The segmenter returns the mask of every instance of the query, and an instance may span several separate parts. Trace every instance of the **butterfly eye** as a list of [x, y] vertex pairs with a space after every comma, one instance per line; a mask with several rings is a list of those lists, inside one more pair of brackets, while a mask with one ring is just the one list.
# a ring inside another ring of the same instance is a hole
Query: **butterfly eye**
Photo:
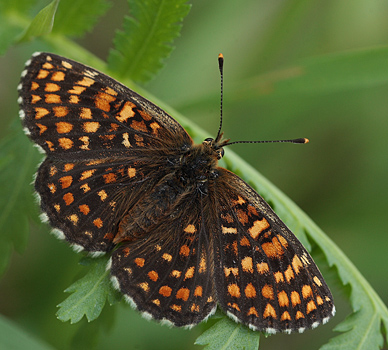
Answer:
[[203, 143], [211, 145], [214, 140], [213, 138], [206, 138], [203, 142]]
[[221, 159], [224, 155], [224, 150], [225, 149], [221, 148], [217, 150], [218, 159]]

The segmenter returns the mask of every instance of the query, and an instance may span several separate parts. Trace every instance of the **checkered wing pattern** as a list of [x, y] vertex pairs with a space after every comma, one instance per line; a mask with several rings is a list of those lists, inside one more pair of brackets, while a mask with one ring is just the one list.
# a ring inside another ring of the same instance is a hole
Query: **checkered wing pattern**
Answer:
[[222, 134], [195, 146], [183, 127], [161, 109], [108, 76], [89, 67], [53, 54], [37, 53], [28, 61], [19, 86], [20, 115], [26, 132], [46, 156], [37, 173], [35, 188], [41, 200], [42, 218], [49, 222], [58, 236], [65, 239], [77, 249], [95, 253], [112, 251], [110, 266], [113, 283], [144, 316], [177, 326], [191, 327], [213, 314], [218, 304], [231, 318], [254, 329], [269, 333], [302, 331], [328, 321], [335, 311], [332, 295], [316, 265], [306, 250], [270, 207], [249, 185], [232, 173], [217, 166], [223, 155], [222, 147], [228, 144], [228, 140], [222, 140]]
[[[201, 197], [197, 195], [188, 197], [184, 194], [178, 205], [179, 210], [155, 223], [149, 228], [150, 234], [134, 241], [122, 244], [112, 255], [111, 272], [115, 285], [123, 293], [130, 304], [142, 312], [146, 318], [153, 318], [172, 325], [190, 327], [197, 324], [213, 314], [216, 309], [216, 301], [214, 292], [213, 255], [211, 237], [207, 229], [208, 225], [208, 217], [202, 212]], [[139, 232], [135, 229], [131, 228], [131, 232]]]
[[168, 157], [183, 148], [191, 146], [192, 142], [185, 130], [169, 115], [153, 104], [108, 76], [89, 67], [53, 54], [38, 53], [28, 61], [19, 86], [19, 101], [21, 108], [20, 114], [26, 131], [34, 142], [47, 154], [47, 158], [39, 168], [35, 187], [40, 197], [43, 216], [55, 228], [53, 232], [72, 243], [77, 250], [85, 250], [95, 252], [112, 249], [114, 234], [118, 231], [119, 220], [139, 199], [143, 192], [151, 188], [165, 173], [164, 165]]
[[277, 216], [266, 202], [247, 184], [234, 174], [222, 168], [216, 186], [219, 212], [217, 216], [218, 230], [214, 240], [215, 250], [214, 273], [218, 303], [229, 316], [255, 330], [263, 330], [269, 333], [302, 331], [308, 328], [314, 328], [322, 323], [326, 323], [335, 312], [332, 295], [318, 268], [306, 250], [295, 236]]

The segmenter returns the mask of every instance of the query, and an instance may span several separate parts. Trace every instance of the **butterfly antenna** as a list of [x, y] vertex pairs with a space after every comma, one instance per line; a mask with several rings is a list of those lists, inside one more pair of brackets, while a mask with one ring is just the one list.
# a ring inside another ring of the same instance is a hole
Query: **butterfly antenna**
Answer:
[[218, 131], [217, 136], [215, 139], [215, 143], [217, 143], [221, 137], [221, 133], [223, 117], [223, 68], [224, 58], [222, 53], [221, 52], [218, 56], [218, 62], [220, 73], [221, 90], [220, 103], [220, 123]]
[[[223, 119], [223, 68], [224, 58], [221, 52], [218, 56], [218, 62], [220, 73], [221, 90], [220, 103], [220, 122], [218, 131], [217, 136], [214, 140], [216, 144], [221, 140], [222, 134], [221, 132]], [[241, 143], [287, 143], [304, 144], [310, 141], [306, 138], [298, 138], [296, 139], [281, 140], [247, 141], [241, 141], [227, 142], [230, 140], [225, 140], [220, 147]]]
[[305, 138], [296, 138], [298, 139], [280, 140], [273, 140], [255, 141], [239, 141], [229, 142], [222, 145], [224, 146], [228, 146], [233, 144], [244, 143], [287, 143], [304, 144], [309, 143], [309, 139]]

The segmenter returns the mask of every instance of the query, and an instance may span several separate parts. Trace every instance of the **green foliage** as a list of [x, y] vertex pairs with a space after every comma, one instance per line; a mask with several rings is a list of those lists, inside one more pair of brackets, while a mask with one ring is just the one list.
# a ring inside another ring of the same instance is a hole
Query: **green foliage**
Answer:
[[147, 82], [163, 66], [163, 62], [170, 54], [173, 48], [171, 44], [179, 34], [182, 27], [183, 18], [189, 13], [190, 6], [186, 4], [187, 0], [166, 0], [162, 1], [156, 0], [128, 0], [131, 13], [131, 17], [125, 17], [123, 31], [117, 32], [115, 40], [115, 49], [111, 50], [109, 58], [109, 68], [117, 73], [120, 77], [129, 77], [133, 80], [139, 82]]
[[[124, 78], [123, 84], [133, 85], [133, 81], [145, 82], [155, 75], [163, 66], [173, 47], [172, 43], [180, 33], [183, 19], [191, 8], [184, 0], [129, 1], [130, 16], [124, 19], [123, 29], [117, 32], [107, 65], [66, 36], [81, 36], [90, 31], [110, 6], [106, 1], [61, 1], [56, 12], [58, 1], [46, 2], [4, 0], [0, 2], [0, 53], [6, 52], [14, 43], [39, 38], [32, 45], [37, 48], [44, 47], [57, 53], [71, 57], [114, 75]], [[287, 61], [282, 51], [289, 37], [303, 27], [303, 20], [310, 24], [310, 16], [314, 3], [306, 1], [289, 1], [280, 11], [262, 44], [260, 54], [254, 53], [256, 36], [250, 40], [251, 56], [245, 58], [241, 66], [247, 66], [248, 73], [239, 72], [244, 78], [233, 84], [229, 75], [226, 95], [229, 114], [241, 116], [247, 106], [287, 110], [283, 122], [293, 114], [314, 113], [319, 105], [313, 101], [343, 94], [344, 101], [353, 91], [376, 88], [388, 83], [388, 45], [324, 55], [318, 49], [315, 58], [295, 57]], [[339, 280], [349, 291], [350, 314], [343, 321], [337, 317], [329, 323], [337, 322], [335, 329], [339, 334], [328, 341], [321, 349], [378, 349], [384, 347], [385, 331], [388, 327], [388, 308], [365, 278], [344, 253], [292, 202], [254, 169], [228, 149], [223, 165], [241, 176], [264, 197], [309, 250], [316, 245], [324, 255], [328, 265], [338, 272]], [[0, 273], [5, 270], [14, 249], [21, 254], [28, 244], [29, 230], [37, 221], [37, 207], [33, 202], [31, 182], [32, 176], [41, 157], [22, 133], [18, 121], [0, 144]], [[106, 309], [106, 301], [112, 306], [121, 297], [112, 289], [106, 269], [107, 257], [81, 261], [88, 266], [86, 274], [65, 290], [70, 294], [59, 306], [57, 318], [75, 324], [81, 320], [94, 321], [90, 326], [84, 321], [76, 334], [68, 335], [68, 339], [73, 338], [72, 348], [98, 347], [97, 336], [100, 332], [99, 324]], [[259, 345], [259, 334], [231, 321], [227, 318], [223, 318], [203, 333], [195, 343], [199, 345], [206, 345], [205, 349], [257, 349]], [[209, 92], [204, 84], [197, 84], [199, 93], [190, 93], [190, 99], [180, 94], [186, 90], [179, 87], [179, 79], [175, 75], [170, 80], [176, 87], [169, 85], [168, 91], [183, 107], [188, 106], [200, 116], [204, 109], [214, 108], [213, 91]], [[43, 343], [31, 338], [25, 331], [2, 317], [0, 321], [0, 348], [50, 348]], [[218, 38], [227, 37], [233, 49], [243, 35], [233, 37], [245, 20], [249, 23], [249, 13], [244, 17], [237, 17], [239, 10], [225, 3], [227, 23]], [[167, 106], [163, 106], [198, 140], [208, 136], [203, 130]], [[202, 20], [195, 28], [205, 51], [213, 50], [215, 43], [205, 39], [209, 29]], [[187, 66], [198, 71], [204, 67], [195, 65], [196, 57], [189, 64], [185, 56], [177, 66], [180, 73], [186, 71]], [[221, 23], [221, 11], [218, 2], [212, 10], [210, 1], [206, 10], [216, 23]], [[51, 330], [41, 334], [42, 339], [50, 339]], [[374, 237], [368, 226], [365, 231], [368, 238]], [[299, 41], [289, 44], [295, 51]], [[197, 50], [195, 42], [191, 42], [192, 51]], [[163, 81], [162, 95], [167, 83]], [[347, 127], [353, 122], [345, 119]], [[334, 220], [332, 216], [326, 216], [330, 222]], [[339, 197], [344, 189], [338, 188]], [[51, 299], [45, 303], [55, 305]], [[366, 210], [363, 202], [362, 214]], [[145, 97], [152, 98], [146, 91]], [[238, 25], [232, 21], [238, 18]], [[375, 106], [369, 104], [372, 112]], [[33, 331], [36, 325], [29, 325]], [[208, 120], [204, 113], [204, 123]], [[351, 220], [356, 220], [354, 212]], [[73, 276], [69, 266], [69, 276]], [[214, 63], [211, 69], [217, 70]], [[192, 82], [184, 81], [185, 86]], [[245, 35], [252, 30], [250, 26]], [[367, 224], [372, 225], [370, 217]], [[266, 340], [262, 339], [262, 348]], [[42, 315], [31, 315], [38, 318]]]
[[34, 39], [33, 38], [48, 34], [51, 32], [53, 25], [56, 12], [59, 2], [59, 0], [54, 0], [37, 14], [23, 34], [22, 34], [18, 42], [22, 42], [26, 41]]
[[35, 218], [37, 221], [37, 209], [32, 193], [31, 182], [38, 162], [41, 157], [24, 136], [20, 126], [13, 126], [8, 136], [3, 139], [0, 144], [0, 199], [0, 236], [0, 275], [4, 272], [13, 249], [21, 252], [25, 249], [28, 239], [28, 222], [29, 218]]
[[0, 315], [0, 348], [2, 349], [23, 350], [27, 349], [32, 350], [52, 350], [53, 348], [41, 341], [36, 339], [27, 333], [27, 332]]
[[64, 292], [72, 293], [68, 298], [58, 305], [59, 309], [57, 313], [57, 318], [64, 322], [69, 321], [73, 323], [79, 322], [83, 318], [84, 314], [89, 322], [95, 320], [101, 313], [106, 301], [111, 305], [120, 300], [120, 294], [111, 287], [109, 270], [106, 270], [106, 265], [109, 257], [101, 257], [103, 258], [95, 259], [94, 263], [90, 264], [91, 266], [87, 274], [67, 288]]
[[71, 0], [61, 0], [58, 8], [58, 12], [55, 19], [55, 24], [52, 32], [63, 35], [76, 36], [81, 36], [85, 34], [85, 32], [89, 31], [93, 28], [100, 16], [104, 15], [110, 7], [110, 3], [105, 0], [79, 0], [75, 1]]
[[236, 326], [235, 322], [229, 319], [225, 318], [216, 323], [215, 325], [206, 331], [196, 340], [196, 344], [201, 345], [208, 345], [203, 350], [226, 350], [230, 349], [243, 350], [256, 350], [259, 346], [259, 334], [241, 325]]

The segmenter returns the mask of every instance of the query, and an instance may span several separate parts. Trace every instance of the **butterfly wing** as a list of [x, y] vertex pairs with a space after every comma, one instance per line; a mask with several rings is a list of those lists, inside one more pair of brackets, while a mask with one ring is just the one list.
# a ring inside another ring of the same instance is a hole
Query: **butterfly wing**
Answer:
[[149, 233], [142, 238], [128, 243], [124, 242], [118, 249], [113, 252], [111, 263], [111, 272], [113, 283], [125, 296], [127, 300], [134, 307], [141, 311], [146, 318], [151, 318], [177, 326], [191, 327], [202, 321], [214, 313], [216, 306], [214, 287], [212, 248], [211, 238], [208, 234], [208, 217], [204, 216], [202, 198], [197, 194], [180, 199], [177, 204], [178, 209], [165, 217], [155, 226], [149, 228]]
[[178, 152], [192, 144], [192, 140], [183, 128], [177, 122], [161, 109], [108, 76], [91, 68], [76, 62], [53, 54], [37, 53], [27, 63], [22, 75], [19, 91], [20, 114], [26, 131], [34, 142], [43, 149], [47, 157], [38, 170], [35, 185], [36, 190], [40, 197], [42, 208], [58, 236], [65, 238], [78, 249], [85, 249], [89, 251], [105, 251], [112, 248], [112, 241], [118, 229], [119, 221], [124, 212], [136, 204], [143, 192], [148, 190], [165, 175], [164, 170], [165, 166]]
[[214, 258], [216, 288], [219, 305], [231, 317], [255, 330], [260, 330], [268, 333], [302, 331], [307, 328], [313, 328], [328, 321], [335, 312], [332, 295], [319, 270], [307, 251], [295, 236], [277, 216], [267, 203], [247, 184], [236, 175], [224, 169], [219, 169], [219, 176], [213, 190], [217, 199], [217, 233], [214, 240], [215, 253]]

